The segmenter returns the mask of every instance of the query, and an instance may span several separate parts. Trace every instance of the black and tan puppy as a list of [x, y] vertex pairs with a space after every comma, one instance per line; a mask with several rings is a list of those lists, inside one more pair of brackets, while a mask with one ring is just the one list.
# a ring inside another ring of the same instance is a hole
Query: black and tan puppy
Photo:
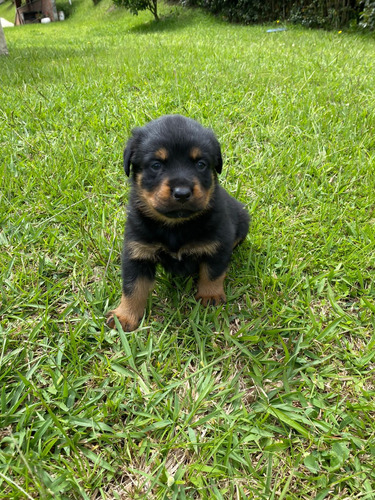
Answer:
[[220, 146], [212, 131], [203, 127], [194, 120], [178, 115], [166, 115], [133, 131], [124, 151], [124, 170], [129, 177], [132, 166], [132, 182], [122, 257], [122, 297], [120, 305], [108, 314], [107, 324], [111, 327], [115, 326], [114, 315], [116, 315], [125, 331], [135, 330], [143, 316], [148, 294], [153, 287], [156, 266], [159, 262], [167, 270], [175, 274], [186, 274], [199, 273], [196, 299], [200, 299], [203, 305], [223, 303], [226, 299], [223, 283], [233, 248], [244, 239], [248, 231], [249, 217], [243, 205], [230, 196], [218, 183], [216, 175], [222, 171], [222, 159]]

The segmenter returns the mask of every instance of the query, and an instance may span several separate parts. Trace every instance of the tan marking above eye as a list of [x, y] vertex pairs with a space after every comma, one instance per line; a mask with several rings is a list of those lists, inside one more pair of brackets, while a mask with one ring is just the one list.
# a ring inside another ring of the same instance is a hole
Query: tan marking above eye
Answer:
[[202, 156], [202, 153], [199, 147], [193, 147], [190, 151], [190, 157], [192, 160], [196, 160]]
[[168, 159], [168, 152], [166, 148], [162, 147], [163, 148], [159, 148], [155, 153], [155, 157], [159, 159], [164, 161]]

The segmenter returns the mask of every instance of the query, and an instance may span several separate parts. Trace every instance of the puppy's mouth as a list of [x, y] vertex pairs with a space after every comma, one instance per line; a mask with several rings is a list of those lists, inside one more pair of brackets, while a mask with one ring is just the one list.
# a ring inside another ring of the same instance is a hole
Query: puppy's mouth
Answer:
[[199, 210], [179, 209], [175, 210], [159, 212], [166, 217], [173, 219], [177, 219], [188, 218], [200, 212]]

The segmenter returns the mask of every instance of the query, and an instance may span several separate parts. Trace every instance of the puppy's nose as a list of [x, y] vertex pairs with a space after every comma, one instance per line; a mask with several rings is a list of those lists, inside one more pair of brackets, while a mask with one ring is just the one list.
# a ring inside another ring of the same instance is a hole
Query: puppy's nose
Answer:
[[183, 203], [189, 200], [192, 195], [192, 190], [188, 187], [183, 186], [179, 186], [174, 188], [172, 194], [175, 199], [180, 202]]

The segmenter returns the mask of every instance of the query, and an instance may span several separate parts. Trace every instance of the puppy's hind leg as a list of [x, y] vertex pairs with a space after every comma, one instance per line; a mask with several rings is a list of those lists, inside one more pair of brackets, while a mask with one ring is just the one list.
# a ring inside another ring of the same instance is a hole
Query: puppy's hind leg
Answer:
[[238, 217], [236, 231], [236, 235], [233, 247], [234, 248], [238, 245], [245, 239], [247, 234], [249, 230], [250, 221], [250, 217], [248, 213], [242, 205], [239, 209], [238, 213]]

